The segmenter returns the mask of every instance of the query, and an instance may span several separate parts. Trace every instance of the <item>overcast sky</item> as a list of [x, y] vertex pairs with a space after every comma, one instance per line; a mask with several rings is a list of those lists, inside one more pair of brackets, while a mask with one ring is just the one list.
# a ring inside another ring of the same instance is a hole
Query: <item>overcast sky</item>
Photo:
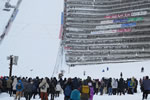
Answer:
[[[12, 54], [13, 55], [19, 56], [18, 64], [17, 66], [13, 66], [13, 75], [26, 76], [36, 76], [37, 72], [44, 76], [46, 75], [50, 75], [51, 77], [51, 74], [55, 65], [55, 63], [58, 51], [59, 45], [59, 35], [61, 19], [61, 13], [63, 10], [63, 0], [23, 0], [23, 1], [20, 6], [18, 15], [17, 16], [13, 24], [9, 33], [5, 38], [1, 45], [0, 46], [0, 75], [9, 75], [9, 71], [8, 69], [9, 65], [9, 61], [5, 58], [8, 56]], [[31, 73], [30, 69], [34, 69]]]

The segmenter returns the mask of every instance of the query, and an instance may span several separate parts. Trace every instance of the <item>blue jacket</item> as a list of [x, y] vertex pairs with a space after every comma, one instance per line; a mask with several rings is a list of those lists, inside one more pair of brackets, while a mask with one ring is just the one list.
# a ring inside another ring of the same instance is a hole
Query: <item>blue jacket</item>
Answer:
[[132, 82], [131, 80], [129, 81], [128, 82], [128, 87], [130, 88], [134, 88], [135, 84], [135, 82]]
[[71, 92], [71, 96], [70, 99], [73, 100], [80, 100], [80, 94], [79, 90], [75, 89]]
[[144, 80], [143, 83], [144, 90], [150, 90], [150, 80]]
[[[23, 91], [24, 87], [22, 82], [20, 81], [22, 80], [19, 80], [16, 86], [16, 91], [20, 91], [19, 92]], [[18, 85], [21, 85], [21, 88], [19, 90]]]

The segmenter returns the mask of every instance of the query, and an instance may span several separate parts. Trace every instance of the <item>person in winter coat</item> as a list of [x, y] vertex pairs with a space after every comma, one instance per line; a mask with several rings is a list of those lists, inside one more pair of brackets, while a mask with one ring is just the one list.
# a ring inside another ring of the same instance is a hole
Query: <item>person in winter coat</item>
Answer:
[[143, 100], [146, 99], [147, 99], [148, 95], [150, 92], [150, 80], [148, 76], [147, 75], [145, 81], [144, 79], [142, 84], [144, 89], [143, 92]]
[[118, 83], [116, 79], [114, 77], [112, 80], [112, 84], [111, 82], [112, 86], [112, 94], [115, 95], [116, 95], [118, 86]]
[[105, 84], [103, 80], [103, 77], [100, 82], [100, 95], [103, 95], [104, 84]]
[[49, 84], [49, 91], [51, 95], [51, 100], [54, 100], [55, 92], [56, 94], [55, 87], [55, 82], [53, 78]]
[[134, 78], [130, 79], [128, 82], [129, 92], [127, 93], [131, 94], [134, 94], [135, 83]]
[[0, 94], [2, 91], [3, 87], [1, 77], [0, 80]]
[[48, 83], [47, 83], [46, 79], [43, 79], [41, 83], [39, 85], [40, 90], [40, 94], [41, 100], [44, 100], [45, 97], [45, 100], [48, 100], [48, 95], [47, 91], [49, 87]]
[[135, 83], [134, 93], [138, 93], [137, 92], [138, 80], [135, 78], [134, 77]]
[[7, 81], [7, 89], [9, 93], [10, 97], [12, 94], [12, 79], [10, 77]]
[[26, 99], [27, 100], [31, 100], [32, 95], [33, 83], [32, 81], [28, 80], [28, 83], [27, 81], [25, 82], [24, 83], [24, 96]]
[[13, 89], [12, 87], [13, 91], [14, 96], [16, 93], [16, 88], [17, 82], [17, 78], [14, 78], [12, 85]]
[[110, 78], [109, 77], [107, 86], [108, 90], [108, 95], [112, 95], [112, 83], [111, 85], [112, 81], [112, 78]]
[[81, 87], [81, 100], [89, 100], [90, 96], [90, 89], [88, 85], [87, 80], [85, 80], [84, 79], [83, 84]]
[[79, 86], [79, 82], [76, 76], [72, 81], [73, 89], [77, 89]]
[[93, 100], [94, 93], [94, 89], [92, 83], [88, 83], [90, 91], [90, 100]]
[[2, 79], [3, 85], [3, 92], [7, 92], [7, 79], [9, 78], [5, 77]]
[[80, 90], [79, 92], [80, 87], [79, 89], [74, 89], [71, 93], [70, 100], [80, 100]]
[[35, 99], [35, 96], [38, 94], [39, 90], [39, 86], [40, 82], [39, 81], [39, 77], [35, 77], [37, 78], [33, 80], [33, 99]]
[[120, 78], [118, 84], [118, 92], [121, 96], [122, 94], [125, 95], [125, 83], [123, 78]]
[[70, 78], [68, 78], [67, 84], [66, 82], [63, 88], [64, 92], [64, 100], [69, 100], [70, 98], [73, 86], [72, 85], [72, 79]]
[[58, 82], [55, 89], [56, 93], [56, 97], [59, 97], [59, 95], [62, 90], [60, 83]]
[[99, 80], [96, 80], [95, 83], [95, 94], [98, 95], [99, 85]]
[[17, 100], [18, 97], [18, 100], [20, 100], [22, 93], [22, 92], [24, 88], [23, 84], [21, 80], [19, 80], [16, 86], [16, 95], [15, 100]]

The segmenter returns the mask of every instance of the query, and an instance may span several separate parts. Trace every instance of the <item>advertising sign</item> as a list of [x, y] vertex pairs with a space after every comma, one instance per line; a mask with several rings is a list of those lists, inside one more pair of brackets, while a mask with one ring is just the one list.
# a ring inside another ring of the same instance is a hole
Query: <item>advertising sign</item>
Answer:
[[136, 16], [147, 15], [147, 11], [140, 11], [138, 12], [126, 13], [122, 14], [118, 14], [105, 16], [105, 18], [109, 19], [116, 18], [121, 18], [125, 17]]
[[109, 30], [97, 31], [92, 31], [91, 34], [99, 34], [112, 33], [117, 33], [130, 32], [132, 31], [131, 28], [128, 28], [124, 29], [119, 29]]
[[133, 18], [119, 19], [109, 20], [101, 21], [100, 24], [107, 24], [120, 23], [128, 22], [137, 21], [141, 21], [145, 18], [141, 17], [137, 17]]
[[131, 13], [131, 16], [138, 16], [143, 15], [147, 15], [147, 11], [142, 11], [138, 12], [135, 12]]
[[136, 26], [136, 23], [128, 23], [126, 24], [122, 24], [121, 27], [123, 28], [128, 27], [132, 27]]
[[106, 29], [119, 28], [129, 27], [133, 27], [136, 26], [136, 23], [128, 23], [124, 24], [119, 24], [109, 25], [97, 26], [96, 25], [96, 29]]
[[100, 24], [112, 24], [113, 22], [113, 20], [104, 20], [106, 21], [101, 21]]

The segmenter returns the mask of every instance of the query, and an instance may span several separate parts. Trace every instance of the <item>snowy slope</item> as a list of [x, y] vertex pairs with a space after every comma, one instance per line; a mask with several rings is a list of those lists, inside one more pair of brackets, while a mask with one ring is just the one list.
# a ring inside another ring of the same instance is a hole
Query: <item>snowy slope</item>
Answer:
[[[68, 77], [76, 77], [74, 76], [86, 78], [87, 76], [91, 76], [93, 78], [101, 79], [103, 77], [110, 78], [108, 77], [120, 78], [120, 74], [122, 71], [124, 79], [131, 77], [129, 78], [134, 77], [135, 77], [139, 79], [140, 78], [146, 75], [149, 75], [150, 77], [149, 69], [150, 71], [150, 61], [144, 61], [142, 62], [123, 63], [109, 64], [93, 65], [80, 66], [72, 67], [71, 67], [69, 72], [69, 69], [65, 69], [66, 71], [65, 76]], [[144, 67], [145, 68], [145, 72], [143, 73], [141, 73], [141, 67]], [[83, 73], [85, 70], [86, 74], [84, 77]], [[109, 70], [109, 71], [106, 70], [108, 66]], [[102, 70], [105, 70], [105, 72], [102, 72]]]
[[[18, 56], [19, 56], [19, 60], [18, 65], [13, 67], [13, 75], [24, 76], [36, 76], [40, 74], [42, 75], [40, 76], [51, 76], [55, 62], [58, 50], [59, 44], [59, 34], [61, 19], [61, 11], [63, 11], [63, 0], [23, 0], [19, 8], [19, 11], [13, 24], [8, 35], [6, 36], [4, 40], [0, 46], [0, 67], [2, 68], [0, 71], [0, 75], [8, 75], [9, 70], [8, 69], [9, 65], [9, 61], [5, 58], [10, 55], [12, 54]], [[6, 20], [8, 19], [6, 18], [1, 21], [0, 19], [0, 23], [4, 23], [4, 25]], [[30, 69], [33, 69], [33, 72], [31, 73]]]

